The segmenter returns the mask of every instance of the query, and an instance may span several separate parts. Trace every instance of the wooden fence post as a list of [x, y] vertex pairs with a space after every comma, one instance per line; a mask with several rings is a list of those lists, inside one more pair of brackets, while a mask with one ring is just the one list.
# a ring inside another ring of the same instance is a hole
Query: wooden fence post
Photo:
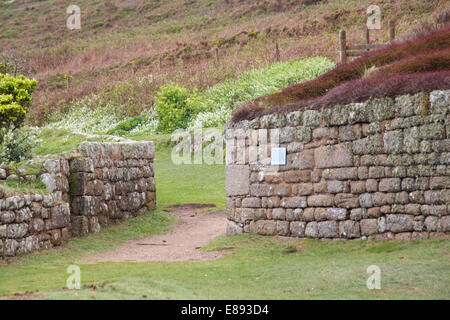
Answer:
[[[368, 44], [369, 46], [370, 42], [370, 29], [368, 28], [366, 28], [366, 35], [365, 33], [366, 39], [366, 44]], [[369, 52], [370, 50], [368, 47], [366, 51]]]
[[347, 62], [346, 47], [346, 31], [344, 30], [340, 30], [339, 38], [340, 40], [340, 62], [341, 64], [345, 64]]
[[220, 63], [219, 62], [219, 49], [216, 45], [216, 47], [214, 47], [214, 51], [216, 64]]
[[278, 63], [280, 60], [280, 52], [278, 42], [275, 42], [275, 58]]
[[393, 42], [395, 39], [395, 21], [393, 20], [389, 20], [389, 24], [388, 22], [389, 28], [389, 42]]

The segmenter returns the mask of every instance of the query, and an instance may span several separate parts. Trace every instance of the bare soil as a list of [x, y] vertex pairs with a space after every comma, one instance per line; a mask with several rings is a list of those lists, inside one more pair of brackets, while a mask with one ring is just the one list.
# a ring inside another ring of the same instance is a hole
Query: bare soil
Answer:
[[111, 261], [117, 262], [130, 261], [142, 262], [153, 261], [193, 261], [210, 260], [218, 258], [223, 255], [223, 251], [204, 252], [199, 250], [217, 236], [225, 233], [226, 229], [226, 215], [224, 210], [206, 214], [204, 209], [213, 208], [215, 205], [193, 204], [186, 204], [184, 205], [175, 205], [168, 207], [170, 213], [176, 216], [178, 220], [173, 226], [173, 230], [165, 234], [150, 236], [146, 238], [128, 241], [116, 249], [108, 252], [96, 254], [84, 260], [84, 262], [93, 263]]

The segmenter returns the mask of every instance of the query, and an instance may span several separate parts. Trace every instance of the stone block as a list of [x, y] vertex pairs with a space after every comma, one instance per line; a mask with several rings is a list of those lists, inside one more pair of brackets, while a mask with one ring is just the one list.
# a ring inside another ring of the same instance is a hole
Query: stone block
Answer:
[[319, 237], [328, 238], [338, 238], [339, 236], [338, 227], [338, 223], [334, 221], [323, 221], [317, 223], [317, 226]]
[[276, 221], [276, 233], [281, 236], [288, 236], [290, 231], [290, 223], [287, 221]]
[[400, 130], [396, 130], [394, 131], [390, 131], [385, 133], [383, 137], [384, 145], [384, 149], [386, 153], [390, 154], [394, 154], [401, 153], [403, 148], [403, 132]]
[[323, 146], [315, 149], [314, 154], [315, 162], [317, 167], [320, 168], [348, 167], [353, 165], [353, 155], [348, 145], [344, 144], [336, 144], [338, 145], [327, 146]]
[[385, 179], [381, 179], [379, 184], [378, 188], [380, 192], [397, 192], [401, 190], [401, 179], [399, 178], [383, 178]]
[[24, 223], [20, 223], [18, 224], [10, 224], [6, 226], [6, 238], [10, 238], [15, 239], [22, 238], [26, 236], [28, 232], [28, 224]]
[[339, 222], [339, 233], [340, 237], [345, 238], [359, 238], [361, 235], [359, 222], [351, 220], [345, 220], [347, 221], [343, 221]]
[[345, 220], [347, 217], [347, 209], [343, 208], [327, 208], [326, 211], [326, 215], [328, 220]]
[[290, 223], [290, 234], [295, 237], [304, 237], [305, 235], [306, 222], [296, 221], [294, 221]]
[[309, 170], [291, 170], [293, 171], [288, 171], [284, 173], [285, 182], [290, 183], [304, 182], [308, 182], [311, 181], [311, 171]]
[[318, 223], [314, 221], [313, 221], [306, 224], [305, 232], [305, 236], [308, 237], [312, 238], [316, 238], [319, 236], [318, 231]]
[[240, 225], [233, 221], [227, 221], [226, 230], [226, 234], [229, 235], [234, 235], [241, 234], [243, 233], [243, 229]]
[[247, 195], [249, 192], [249, 174], [250, 174], [248, 165], [228, 165], [226, 168], [226, 196]]
[[362, 219], [360, 222], [361, 233], [363, 236], [367, 236], [372, 235], [378, 233], [378, 228], [377, 219]]
[[315, 207], [328, 207], [333, 206], [334, 202], [334, 196], [332, 195], [325, 194], [322, 194], [318, 195], [314, 195], [308, 196], [307, 201], [308, 206]]
[[413, 231], [414, 227], [413, 221], [413, 216], [408, 215], [404, 214], [390, 214], [386, 215], [386, 228], [388, 231], [397, 232], [402, 232]]
[[357, 179], [358, 177], [358, 168], [354, 167], [348, 168], [349, 167], [345, 168], [327, 169], [325, 169], [322, 174], [323, 176], [326, 180], [344, 180]]
[[306, 198], [305, 197], [301, 197], [297, 196], [299, 197], [288, 197], [282, 198], [280, 205], [285, 208], [303, 208], [307, 206]]
[[328, 181], [327, 185], [327, 189], [329, 193], [339, 193], [344, 192], [345, 188], [345, 182], [337, 180], [331, 180], [333, 181]]
[[261, 206], [261, 199], [256, 197], [252, 197], [250, 198], [244, 198], [242, 201], [242, 207], [253, 208], [260, 208]]

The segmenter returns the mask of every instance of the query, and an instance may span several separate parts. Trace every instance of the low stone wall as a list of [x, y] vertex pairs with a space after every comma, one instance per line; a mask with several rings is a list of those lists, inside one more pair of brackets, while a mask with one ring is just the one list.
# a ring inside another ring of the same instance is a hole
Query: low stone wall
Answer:
[[155, 209], [156, 203], [154, 172], [153, 164], [154, 150], [153, 143], [149, 142], [121, 143], [96, 143], [84, 142], [78, 147], [79, 151], [83, 156], [70, 161], [70, 189], [72, 220], [72, 231], [74, 235], [83, 236], [91, 232], [98, 232], [101, 228], [141, 214], [150, 209]]
[[[449, 125], [450, 91], [435, 91], [430, 94], [426, 93], [374, 100], [318, 110], [309, 110], [267, 115], [253, 120], [227, 124], [226, 131], [227, 154], [226, 183], [228, 224], [227, 229], [228, 234], [251, 232], [266, 235], [338, 239], [364, 238], [409, 240], [448, 235], [450, 230], [450, 152]], [[273, 146], [286, 149], [286, 165], [271, 165], [271, 151]]]
[[0, 257], [8, 257], [61, 245], [72, 236], [85, 236], [91, 232], [98, 232], [104, 227], [133, 217], [156, 208], [155, 184], [153, 163], [154, 153], [154, 142], [93, 143], [87, 142], [81, 144], [75, 154], [67, 159], [50, 159], [45, 161], [43, 171], [40, 175], [50, 194], [30, 194], [5, 197], [0, 190]]
[[47, 249], [61, 244], [67, 240], [70, 236], [70, 215], [69, 204], [55, 201], [52, 195], [31, 194], [33, 195], [19, 195], [0, 199], [0, 256], [13, 256], [17, 254], [31, 252], [36, 250]]

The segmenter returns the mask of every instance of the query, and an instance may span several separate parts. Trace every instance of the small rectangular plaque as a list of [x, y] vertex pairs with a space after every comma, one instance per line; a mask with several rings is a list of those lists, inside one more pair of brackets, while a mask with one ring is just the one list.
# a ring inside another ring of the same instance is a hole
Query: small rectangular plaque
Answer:
[[271, 148], [271, 165], [286, 165], [286, 148]]

